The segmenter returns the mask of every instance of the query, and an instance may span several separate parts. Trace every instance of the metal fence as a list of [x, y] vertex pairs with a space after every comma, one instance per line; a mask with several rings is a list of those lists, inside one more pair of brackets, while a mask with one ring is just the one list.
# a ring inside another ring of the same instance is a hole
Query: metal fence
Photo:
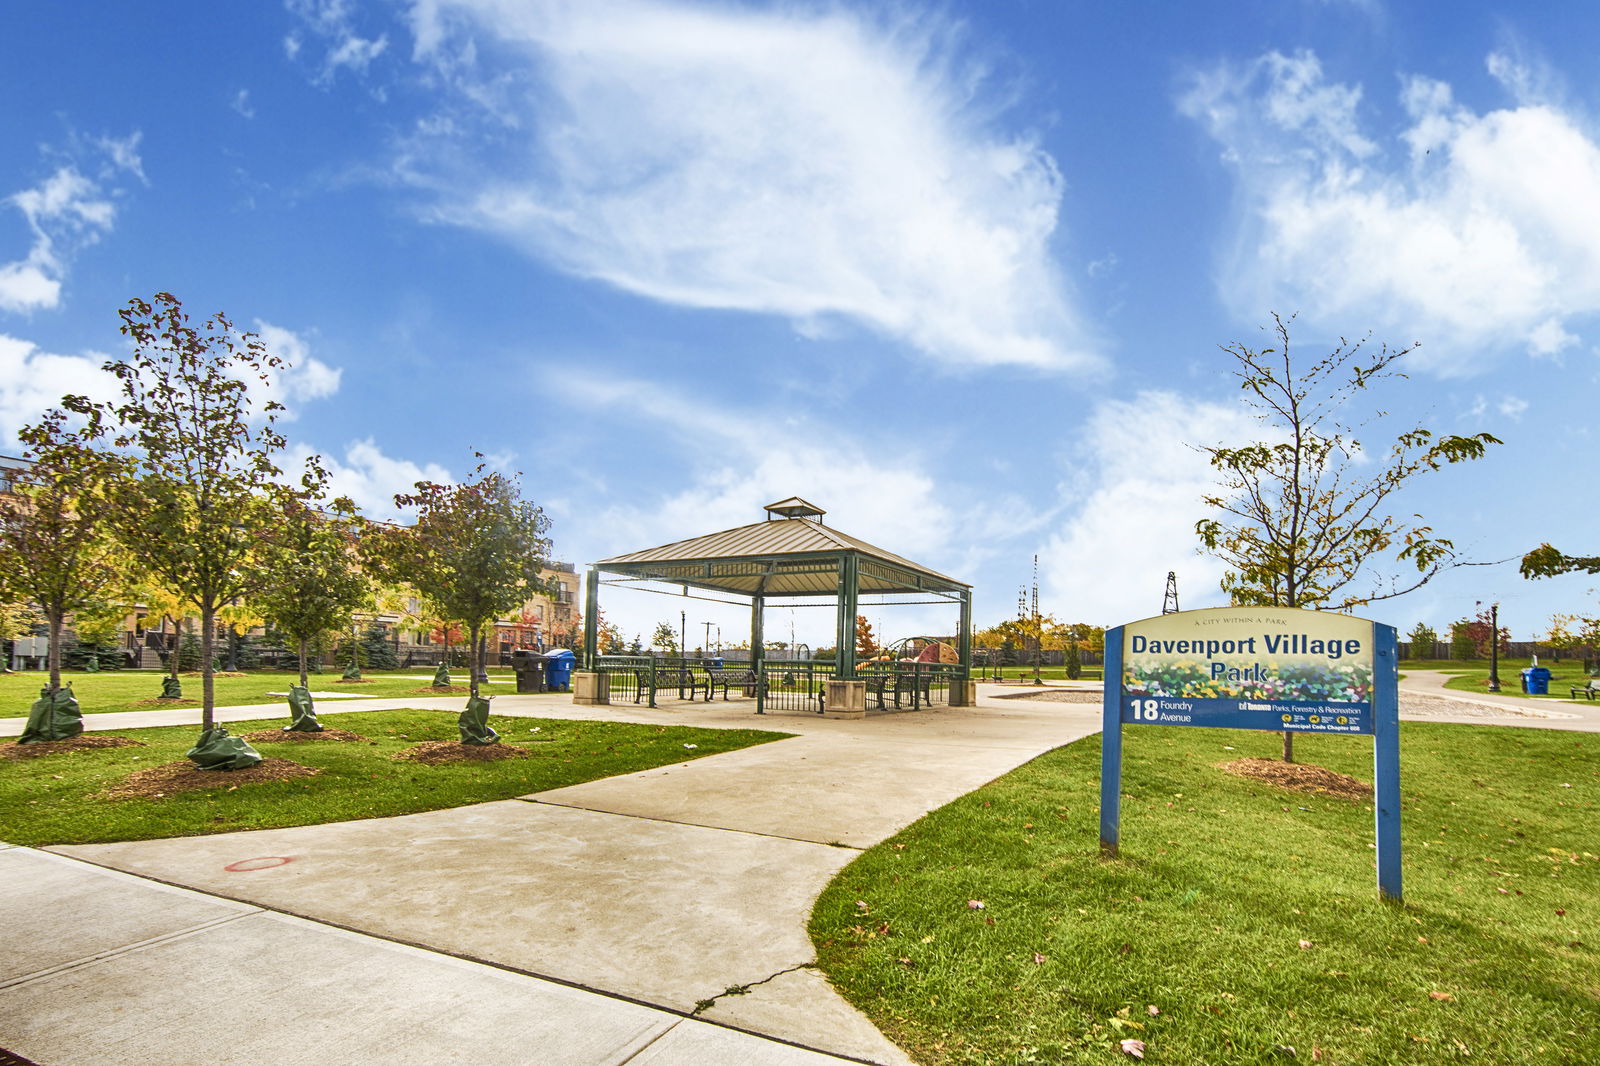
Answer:
[[760, 683], [755, 687], [758, 714], [764, 714], [770, 711], [785, 712], [823, 713], [825, 709], [825, 682], [833, 675], [833, 664], [829, 662], [819, 664], [811, 661], [777, 662], [764, 660]]
[[858, 675], [865, 681], [869, 709], [889, 710], [891, 701], [895, 710], [914, 710], [937, 705], [948, 706], [951, 682], [960, 678], [961, 667], [957, 665], [915, 662], [875, 662], [862, 665]]

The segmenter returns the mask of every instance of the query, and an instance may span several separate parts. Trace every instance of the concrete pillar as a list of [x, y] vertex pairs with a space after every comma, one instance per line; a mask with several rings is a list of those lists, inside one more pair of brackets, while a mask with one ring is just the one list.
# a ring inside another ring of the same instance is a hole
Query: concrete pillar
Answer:
[[827, 680], [825, 684], [825, 717], [834, 718], [864, 718], [866, 714], [866, 685], [864, 681], [848, 680]]
[[962, 680], [953, 680], [950, 685], [949, 694], [949, 706], [954, 707], [976, 706], [977, 690], [977, 681], [964, 679]]
[[573, 702], [577, 705], [609, 705], [609, 674], [592, 671], [579, 670], [573, 674], [573, 685], [574, 689]]

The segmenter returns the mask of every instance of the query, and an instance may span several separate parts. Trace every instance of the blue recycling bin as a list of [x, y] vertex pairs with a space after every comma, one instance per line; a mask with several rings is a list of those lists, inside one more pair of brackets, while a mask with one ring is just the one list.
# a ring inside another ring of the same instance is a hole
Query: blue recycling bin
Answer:
[[1526, 690], [1532, 695], [1548, 695], [1551, 672], [1548, 668], [1537, 666], [1524, 670]]
[[576, 657], [571, 650], [558, 648], [548, 650], [543, 657], [548, 688], [553, 691], [570, 691], [572, 673], [575, 668]]

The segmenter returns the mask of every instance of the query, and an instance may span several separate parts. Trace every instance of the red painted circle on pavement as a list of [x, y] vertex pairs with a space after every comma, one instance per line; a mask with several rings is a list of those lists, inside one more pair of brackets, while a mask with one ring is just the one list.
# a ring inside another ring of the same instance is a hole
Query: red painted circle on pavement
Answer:
[[294, 860], [290, 857], [269, 856], [240, 860], [223, 867], [226, 872], [246, 872], [267, 869], [288, 864]]

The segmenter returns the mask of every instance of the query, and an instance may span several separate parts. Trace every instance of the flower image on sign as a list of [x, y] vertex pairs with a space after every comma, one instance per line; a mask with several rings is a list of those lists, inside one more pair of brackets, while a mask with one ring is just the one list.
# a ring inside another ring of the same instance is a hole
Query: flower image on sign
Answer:
[[1217, 608], [1154, 617], [1122, 626], [1121, 719], [1124, 723], [1188, 725], [1303, 732], [1371, 734], [1374, 667], [1374, 622], [1344, 615], [1280, 608]]

